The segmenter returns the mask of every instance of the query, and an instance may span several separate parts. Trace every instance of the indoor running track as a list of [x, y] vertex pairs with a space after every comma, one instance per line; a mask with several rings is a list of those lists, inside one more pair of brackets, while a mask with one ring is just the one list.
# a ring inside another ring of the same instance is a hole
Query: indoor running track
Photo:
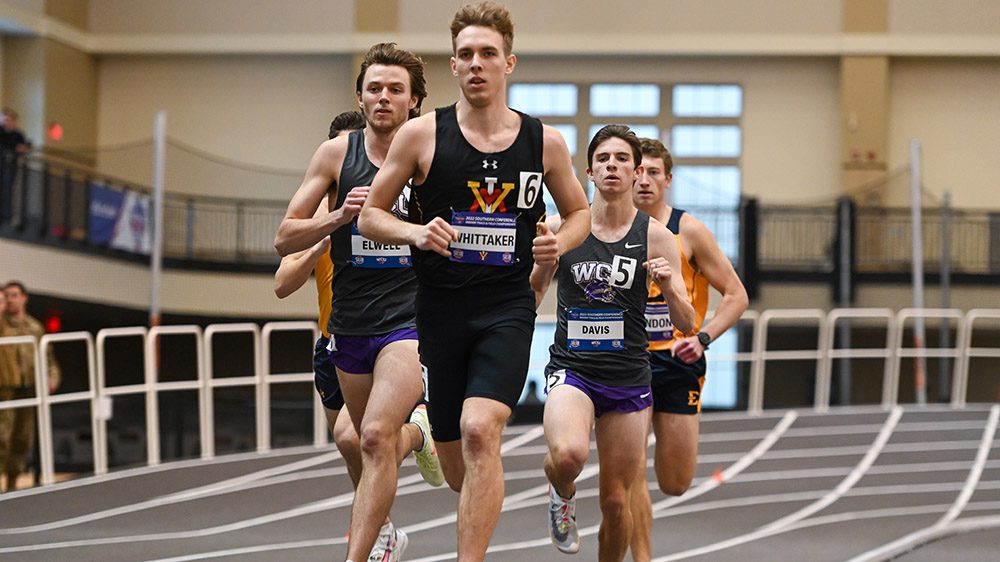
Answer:
[[[703, 414], [698, 473], [690, 490], [678, 499], [661, 495], [649, 470], [654, 506], [654, 560], [749, 561], [806, 560], [810, 562], [902, 559], [907, 562], [1000, 560], [1000, 442], [996, 433], [1000, 405], [973, 405], [957, 410], [941, 406], [908, 406], [887, 410], [875, 407], [835, 409], [825, 415], [807, 411], [767, 411], [761, 416], [731, 413]], [[228, 456], [209, 461], [176, 462], [150, 468], [133, 469], [0, 496], [0, 560], [242, 560], [343, 560], [352, 493], [342, 459], [332, 446], [329, 450], [302, 448]], [[546, 535], [547, 487], [541, 468], [545, 445], [540, 426], [511, 426], [505, 432], [503, 449], [506, 483], [506, 504], [486, 559], [500, 561], [595, 560], [599, 516], [595, 452], [578, 480], [578, 519], [583, 537], [581, 553], [573, 558], [557, 553]], [[410, 459], [403, 464], [392, 518], [410, 537], [405, 561], [454, 560], [456, 494], [446, 487], [432, 488], [424, 484]]]

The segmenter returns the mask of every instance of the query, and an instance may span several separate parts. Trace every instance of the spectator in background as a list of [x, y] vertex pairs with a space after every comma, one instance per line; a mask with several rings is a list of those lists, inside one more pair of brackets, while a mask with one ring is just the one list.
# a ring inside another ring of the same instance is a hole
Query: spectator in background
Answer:
[[9, 108], [4, 108], [2, 114], [2, 120], [0, 128], [0, 224], [9, 224], [13, 216], [13, 189], [19, 164], [24, 155], [30, 151], [31, 145], [18, 125], [18, 113]]
[[[16, 490], [17, 477], [26, 469], [26, 461], [34, 441], [35, 421], [35, 407], [0, 410], [0, 463], [6, 476], [6, 490]], [[33, 346], [26, 344], [0, 347], [0, 401], [31, 398], [35, 395], [35, 367]], [[45, 332], [43, 326], [38, 320], [27, 314], [26, 307], [28, 295], [23, 284], [12, 280], [4, 286], [3, 292], [6, 303], [0, 324], [0, 337], [31, 335], [39, 339]], [[48, 389], [51, 394], [58, 388], [61, 378], [60, 369], [50, 348], [48, 360]]]

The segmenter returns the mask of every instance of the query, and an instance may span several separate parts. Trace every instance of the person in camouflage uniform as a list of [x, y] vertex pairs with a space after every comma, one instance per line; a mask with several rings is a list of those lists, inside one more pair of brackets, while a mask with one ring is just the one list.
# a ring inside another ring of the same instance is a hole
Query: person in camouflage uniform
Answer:
[[[7, 490], [15, 490], [18, 475], [26, 469], [26, 462], [34, 440], [36, 409], [32, 407], [0, 410], [0, 466], [6, 475]], [[34, 351], [32, 345], [0, 345], [0, 402], [35, 397], [35, 372]], [[4, 286], [3, 293], [5, 304], [0, 322], [0, 337], [30, 335], [40, 338], [45, 332], [41, 322], [26, 313], [27, 293], [22, 283], [10, 282]], [[59, 386], [61, 375], [58, 364], [49, 349], [49, 392], [54, 392]]]

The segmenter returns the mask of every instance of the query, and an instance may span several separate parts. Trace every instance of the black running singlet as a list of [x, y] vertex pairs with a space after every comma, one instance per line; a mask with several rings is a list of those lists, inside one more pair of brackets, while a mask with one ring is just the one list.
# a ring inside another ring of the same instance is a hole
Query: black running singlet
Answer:
[[648, 342], [644, 312], [647, 296], [647, 273], [642, 264], [647, 260], [649, 215], [638, 211], [629, 230], [622, 239], [611, 243], [602, 242], [591, 233], [581, 245], [561, 256], [556, 276], [558, 284], [557, 327], [546, 372], [569, 369], [594, 382], [612, 387], [634, 387], [648, 385], [651, 379], [647, 348]]
[[[337, 335], [377, 335], [404, 328], [415, 327], [414, 301], [416, 292], [416, 283], [409, 246], [396, 246], [377, 243], [363, 237], [358, 233], [356, 217], [351, 223], [340, 227], [332, 233], [331, 257], [334, 265], [333, 284], [333, 304], [329, 324], [329, 333]], [[364, 130], [351, 132], [348, 138], [348, 147], [341, 170], [335, 209], [342, 207], [349, 191], [354, 187], [370, 185], [378, 169], [368, 158], [364, 146]], [[409, 193], [407, 186], [393, 208], [393, 213], [405, 220]]]
[[439, 289], [454, 289], [501, 285], [516, 290], [528, 290], [528, 278], [533, 265], [532, 246], [537, 224], [545, 212], [542, 194], [543, 163], [542, 159], [543, 133], [541, 121], [521, 113], [521, 126], [515, 141], [505, 150], [494, 153], [480, 152], [466, 140], [457, 122], [456, 106], [436, 109], [435, 153], [426, 179], [421, 186], [413, 186], [409, 220], [416, 224], [426, 224], [436, 217], [441, 217], [459, 231], [460, 240], [452, 243], [450, 259], [434, 252], [414, 250], [415, 268], [422, 285]]

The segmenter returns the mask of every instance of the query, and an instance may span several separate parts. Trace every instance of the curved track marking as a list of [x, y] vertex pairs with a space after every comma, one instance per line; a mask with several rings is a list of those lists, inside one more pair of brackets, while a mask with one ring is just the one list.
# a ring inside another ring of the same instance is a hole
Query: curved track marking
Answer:
[[890, 559], [915, 548], [931, 540], [957, 532], [949, 529], [950, 525], [966, 506], [979, 481], [993, 443], [1000, 415], [1000, 405], [994, 405], [991, 409], [974, 464], [959, 495], [949, 509], [934, 525], [921, 529], [882, 546], [852, 558], [849, 562], [871, 562]]
[[902, 408], [897, 406], [893, 408], [878, 436], [854, 470], [832, 491], [819, 500], [792, 514], [754, 531], [725, 540], [666, 556], [654, 558], [652, 562], [669, 562], [719, 551], [760, 539], [772, 535], [820, 510], [834, 502], [856, 483], [881, 452], [902, 414]]

